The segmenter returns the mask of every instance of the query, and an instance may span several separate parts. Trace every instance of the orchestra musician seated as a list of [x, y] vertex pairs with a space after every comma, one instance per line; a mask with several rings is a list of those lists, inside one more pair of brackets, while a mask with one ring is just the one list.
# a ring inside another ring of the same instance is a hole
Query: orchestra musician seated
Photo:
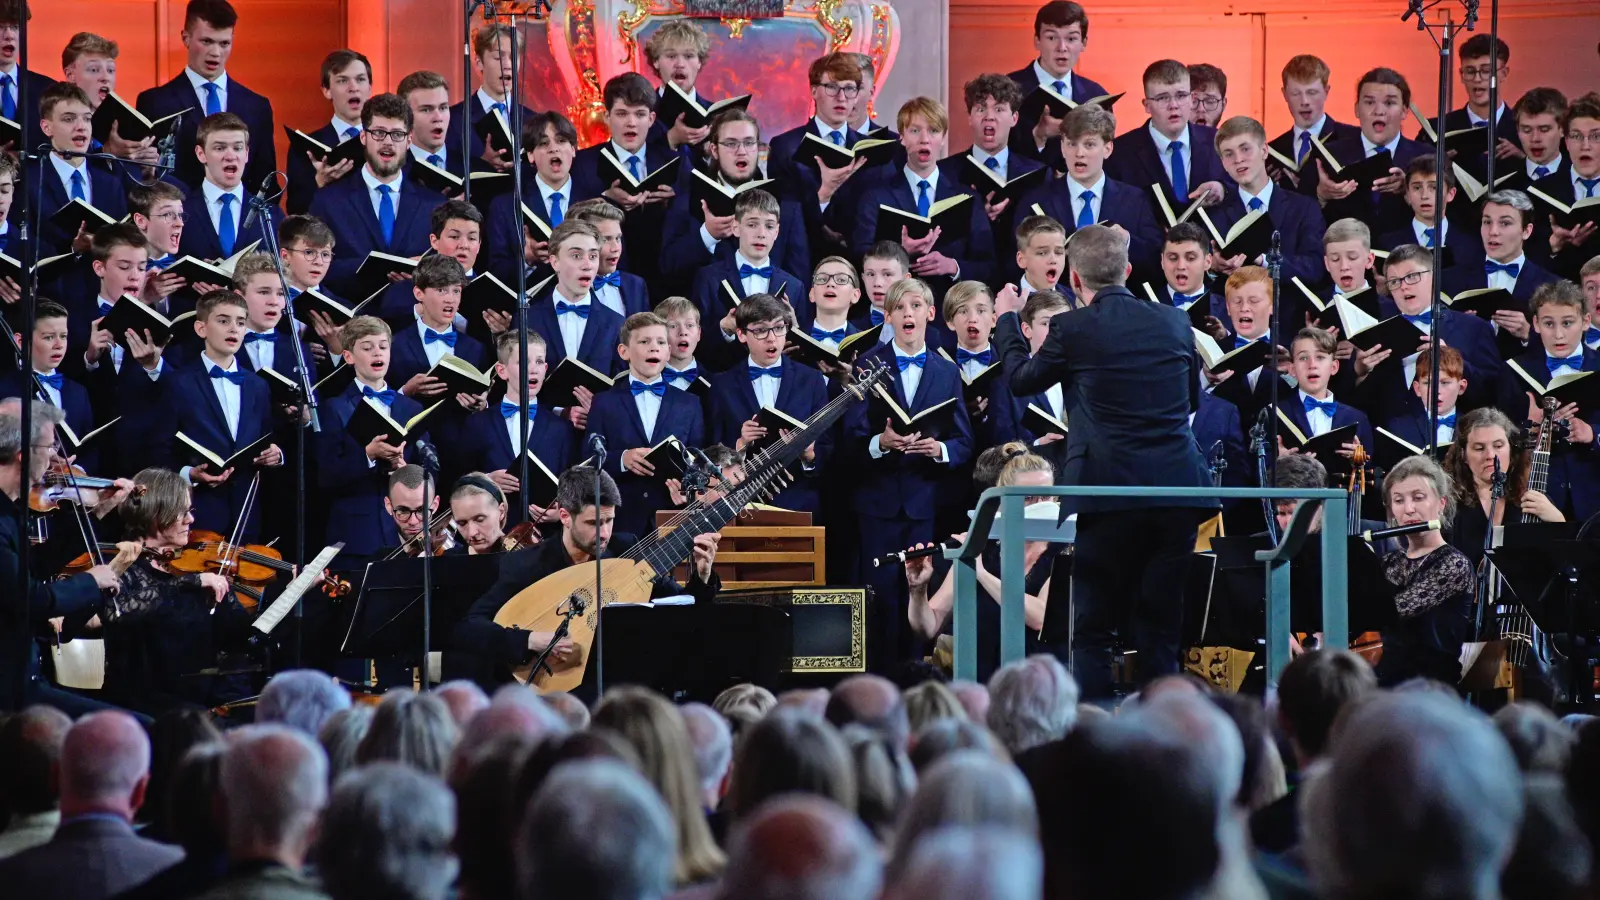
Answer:
[[[1386, 581], [1395, 589], [1394, 605], [1399, 621], [1382, 629], [1383, 654], [1375, 669], [1381, 686], [1393, 686], [1416, 677], [1426, 677], [1454, 687], [1460, 682], [1462, 644], [1469, 639], [1475, 582], [1472, 566], [1462, 552], [1446, 543], [1441, 529], [1428, 529], [1405, 535], [1403, 549], [1384, 554], [1381, 561]], [[1384, 495], [1391, 526], [1415, 525], [1436, 520], [1448, 526], [1453, 503], [1450, 479], [1438, 463], [1425, 456], [1409, 456], [1392, 467], [1384, 481]]]
[[396, 547], [384, 548], [373, 555], [376, 561], [419, 555], [424, 545], [423, 532], [425, 523], [432, 522], [434, 533], [434, 553], [439, 556], [455, 545], [453, 523], [448, 516], [436, 516], [441, 501], [436, 492], [431, 493], [429, 509], [424, 510], [424, 483], [427, 477], [422, 466], [415, 464], [407, 464], [393, 471], [389, 477], [384, 503], [385, 509], [395, 522], [400, 540]]
[[[471, 678], [489, 687], [511, 681], [511, 668], [526, 664], [548, 647], [555, 634], [500, 626], [493, 620], [501, 608], [517, 594], [554, 572], [593, 561], [597, 553], [605, 559], [617, 555], [614, 548], [627, 548], [636, 542], [635, 536], [612, 532], [621, 496], [609, 473], [599, 472], [598, 509], [595, 504], [597, 470], [577, 465], [563, 472], [558, 482], [556, 505], [561, 527], [558, 536], [511, 553], [502, 561], [498, 580], [490, 590], [477, 600], [450, 634], [444, 661], [444, 679]], [[652, 598], [688, 594], [698, 603], [709, 603], [721, 587], [713, 566], [719, 537], [716, 533], [695, 536], [690, 581], [680, 586], [668, 571], [652, 584]], [[562, 639], [550, 656], [556, 664], [580, 659], [583, 652], [571, 639]]]
[[[458, 479], [450, 495], [451, 518], [459, 540], [444, 555], [477, 555], [503, 552], [519, 547], [518, 539], [506, 535], [505, 526], [508, 509], [506, 499], [498, 487], [484, 473], [472, 472]], [[532, 532], [536, 540], [539, 532], [525, 529]]]
[[[1462, 415], [1444, 464], [1453, 479], [1456, 509], [1450, 541], [1475, 567], [1484, 554], [1485, 537], [1491, 527], [1525, 520], [1524, 516], [1532, 516], [1541, 522], [1567, 522], [1566, 516], [1545, 492], [1529, 483], [1531, 454], [1522, 442], [1522, 431], [1496, 407], [1482, 407]], [[1497, 503], [1490, 504], [1496, 471], [1503, 475], [1502, 494]]]

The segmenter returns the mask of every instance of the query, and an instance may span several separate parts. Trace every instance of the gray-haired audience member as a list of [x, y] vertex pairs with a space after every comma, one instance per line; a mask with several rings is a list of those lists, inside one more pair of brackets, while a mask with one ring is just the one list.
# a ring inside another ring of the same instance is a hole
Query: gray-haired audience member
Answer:
[[688, 703], [679, 707], [693, 748], [695, 765], [702, 793], [702, 806], [708, 810], [715, 810], [720, 802], [722, 785], [732, 763], [732, 735], [727, 721], [711, 707], [701, 703]]
[[314, 839], [317, 822], [327, 800], [327, 760], [320, 746], [299, 730], [275, 724], [246, 726], [231, 733], [221, 764], [220, 791], [227, 821], [229, 861], [239, 869], [202, 896], [206, 900], [239, 900], [243, 898], [320, 898], [325, 896], [301, 874]]
[[356, 752], [370, 727], [374, 713], [370, 706], [358, 705], [337, 713], [326, 722], [318, 734], [318, 739], [328, 757], [330, 785], [345, 772], [356, 767]]
[[1019, 832], [1031, 838], [1037, 832], [1038, 820], [1031, 788], [1016, 767], [985, 752], [974, 750], [961, 750], [949, 754], [926, 771], [904, 809], [886, 879], [895, 884], [907, 870], [911, 855], [924, 835], [951, 826], [993, 826]]
[[587, 706], [578, 698], [568, 692], [552, 692], [541, 696], [542, 700], [565, 721], [569, 730], [575, 732], [587, 729], [590, 722], [590, 712]]
[[803, 793], [823, 796], [853, 812], [856, 806], [857, 794], [853, 763], [848, 748], [836, 729], [820, 718], [804, 710], [786, 707], [780, 704], [744, 736], [735, 759], [726, 800], [728, 812], [736, 821], [769, 799], [784, 793]]
[[991, 701], [988, 687], [980, 683], [962, 680], [954, 680], [947, 685], [966, 711], [968, 719], [976, 723], [986, 723], [988, 711]]
[[515, 851], [520, 900], [655, 900], [671, 890], [676, 858], [675, 836], [669, 811], [649, 782], [627, 766], [612, 760], [597, 759], [563, 763], [555, 768], [529, 806], [520, 828]]
[[1043, 861], [1039, 847], [1031, 831], [1024, 832], [991, 826], [979, 827], [948, 827], [925, 834], [918, 840], [900, 877], [892, 882], [886, 897], [890, 900], [1037, 900], [1041, 897]]
[[387, 900], [444, 900], [456, 874], [456, 861], [451, 851], [455, 812], [454, 797], [440, 781], [399, 763], [379, 762], [348, 773], [337, 782], [322, 819], [316, 858], [319, 875], [332, 900], [365, 900], [372, 897]]
[[0, 893], [7, 897], [70, 900], [101, 900], [134, 886], [181, 859], [183, 851], [135, 835], [130, 824], [145, 798], [151, 750], [144, 729], [127, 713], [106, 711], [85, 715], [65, 733], [57, 763], [61, 823], [49, 841], [0, 861]]
[[900, 690], [894, 683], [883, 677], [869, 674], [861, 674], [848, 677], [839, 682], [830, 694], [825, 711], [825, 719], [838, 728], [852, 723], [862, 725], [877, 732], [900, 752], [904, 752], [909, 741], [910, 729], [908, 714]]
[[476, 683], [466, 680], [453, 680], [440, 685], [431, 692], [445, 702], [456, 725], [461, 728], [478, 712], [488, 707], [490, 701], [488, 696]]
[[271, 679], [261, 693], [256, 709], [256, 723], [276, 723], [295, 728], [315, 739], [323, 726], [333, 715], [352, 706], [349, 694], [331, 675], [314, 669], [291, 669], [279, 673]]
[[787, 796], [774, 799], [759, 808], [735, 829], [729, 847], [729, 862], [717, 895], [720, 900], [876, 900], [882, 886], [882, 864], [879, 849], [858, 818], [836, 804], [817, 796]]
[[388, 692], [377, 707], [370, 727], [358, 746], [356, 758], [359, 765], [381, 760], [396, 761], [411, 765], [426, 773], [442, 777], [456, 742], [458, 730], [445, 702], [437, 696], [401, 689]]
[[1011, 754], [1015, 755], [1036, 746], [1062, 738], [1076, 722], [1079, 691], [1075, 680], [1055, 657], [1045, 654], [1036, 654], [1004, 666], [993, 675], [989, 682], [990, 705], [987, 714], [989, 728]]
[[1578, 824], [1561, 775], [1533, 771], [1524, 780], [1525, 807], [1515, 852], [1502, 874], [1500, 883], [1504, 900], [1576, 900], [1587, 897], [1593, 856], [1589, 843]]
[[1000, 748], [994, 738], [983, 725], [963, 719], [943, 719], [934, 722], [917, 732], [913, 739], [909, 760], [916, 774], [922, 775], [935, 763], [947, 755], [962, 750], [975, 750], [994, 755]]
[[1491, 719], [1510, 747], [1524, 773], [1540, 772], [1556, 775], [1564, 774], [1575, 738], [1573, 732], [1565, 726], [1545, 707], [1536, 703], [1519, 701], [1500, 708]]
[[1304, 855], [1318, 894], [1327, 900], [1376, 897], [1433, 897], [1471, 900], [1498, 897], [1500, 873], [1513, 851], [1524, 806], [1521, 778], [1511, 751], [1486, 717], [1451, 697], [1425, 692], [1379, 694], [1352, 708], [1341, 720], [1328, 748], [1328, 766], [1303, 787]]
[[0, 834], [0, 859], [48, 842], [60, 821], [53, 771], [72, 721], [66, 714], [52, 707], [35, 705], [24, 709], [7, 719], [0, 728], [0, 760], [7, 761], [0, 769], [0, 802], [9, 813], [9, 820]]

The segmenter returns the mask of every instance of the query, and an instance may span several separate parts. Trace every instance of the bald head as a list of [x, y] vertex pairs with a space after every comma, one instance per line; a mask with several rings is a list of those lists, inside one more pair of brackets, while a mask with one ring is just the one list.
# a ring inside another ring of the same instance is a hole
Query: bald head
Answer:
[[894, 683], [880, 676], [864, 674], [847, 677], [835, 687], [827, 703], [825, 715], [828, 721], [839, 728], [849, 724], [858, 724], [873, 730], [898, 750], [905, 751], [909, 738], [909, 721], [901, 693]]
[[969, 720], [976, 723], [986, 723], [990, 704], [990, 696], [988, 688], [980, 683], [968, 681], [952, 681], [948, 686], [965, 710]]
[[0, 802], [14, 814], [26, 815], [55, 809], [57, 800], [52, 774], [59, 760], [66, 735], [73, 725], [71, 719], [57, 709], [45, 706], [30, 706], [6, 720], [0, 728], [0, 759], [7, 762], [0, 770]]
[[150, 765], [150, 745], [146, 733], [132, 717], [123, 712], [96, 712], [83, 717], [67, 731], [62, 745], [58, 767], [58, 786], [63, 817], [92, 812], [116, 814], [131, 819], [143, 801]]
[[231, 733], [221, 766], [220, 786], [227, 811], [230, 856], [236, 859], [264, 858], [277, 860], [292, 869], [299, 869], [309, 844], [313, 827], [327, 800], [327, 759], [321, 747], [299, 730], [279, 725], [251, 725]]
[[718, 896], [724, 900], [874, 900], [880, 893], [883, 869], [876, 843], [857, 818], [832, 802], [813, 796], [787, 796], [765, 803], [736, 831], [730, 846], [729, 863]]
[[453, 719], [458, 727], [464, 726], [476, 713], [489, 706], [489, 698], [475, 683], [468, 681], [452, 681], [435, 688], [433, 693], [445, 702]]

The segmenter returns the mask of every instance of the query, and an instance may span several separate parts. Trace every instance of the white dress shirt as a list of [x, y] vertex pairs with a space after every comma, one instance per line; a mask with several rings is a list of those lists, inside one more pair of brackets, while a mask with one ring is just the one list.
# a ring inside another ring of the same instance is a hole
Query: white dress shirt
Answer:
[[[1320, 408], [1304, 412], [1311, 431], [1309, 437], [1320, 436], [1332, 429], [1333, 417]], [[1297, 392], [1302, 403], [1310, 396], [1303, 389]], [[1328, 402], [1335, 402], [1335, 397], [1330, 391], [1325, 398], [1316, 398]]]
[[927, 194], [931, 211], [932, 205], [937, 202], [937, 191], [939, 180], [939, 170], [936, 165], [927, 176], [918, 175], [907, 165], [903, 170], [903, 175], [906, 179], [911, 192], [914, 205], [920, 192], [919, 182], [926, 181], [928, 185]]
[[1455, 432], [1454, 427], [1444, 424], [1443, 420], [1447, 417], [1456, 413], [1455, 406], [1448, 410], [1441, 412], [1439, 416], [1440, 422], [1437, 429], [1437, 443], [1442, 446], [1453, 443]]
[[[347, 122], [335, 115], [330, 123], [339, 143], [358, 137], [363, 128], [361, 122]], [[358, 133], [353, 136], [347, 135], [347, 131], [352, 128]]]
[[[361, 169], [361, 177], [365, 183], [375, 220], [381, 222], [380, 208], [383, 195], [378, 189], [379, 185], [386, 183], [380, 181], [372, 172], [370, 166], [363, 165]], [[397, 216], [404, 176], [403, 168], [387, 184], [390, 189], [389, 198]]]
[[1414, 217], [1411, 223], [1416, 244], [1425, 248], [1429, 247], [1426, 238], [1425, 232], [1431, 228], [1435, 230], [1438, 245], [1445, 245], [1448, 241], [1448, 220], [1442, 218], [1436, 226], [1430, 226]]
[[[1481, 117], [1474, 112], [1469, 105], [1465, 107], [1469, 121], [1469, 125], [1472, 127], [1484, 126], [1488, 124], [1488, 118]], [[1496, 118], [1497, 123], [1503, 119], [1508, 108], [1504, 102], [1501, 102]]]
[[1008, 170], [1009, 150], [1004, 144], [996, 153], [992, 155], [975, 145], [970, 149], [970, 155], [979, 166], [985, 166], [985, 161], [991, 158], [995, 159], [997, 166], [993, 171], [1003, 180]]
[[[209, 81], [192, 69], [186, 67], [185, 73], [199, 102], [199, 108], [202, 113], [208, 108], [208, 93], [204, 86]], [[222, 111], [228, 111], [229, 80], [225, 71], [212, 82], [218, 87], [218, 97]]]
[[[41, 399], [46, 399], [51, 405], [62, 409], [62, 399], [60, 390], [49, 385], [39, 382], [39, 384], [43, 389], [45, 396]], [[42, 371], [35, 369], [36, 374], [42, 377], [47, 377], [55, 374], [56, 370]]]
[[[746, 297], [759, 293], [769, 293], [770, 279], [756, 274], [754, 274], [739, 279]], [[748, 265], [754, 268], [764, 268], [772, 265], [770, 258], [762, 263], [758, 263], [747, 258], [740, 252], [736, 250], [734, 262], [736, 270]]]
[[1070, 70], [1059, 77], [1052, 74], [1045, 70], [1036, 58], [1033, 62], [1032, 67], [1039, 84], [1043, 86], [1048, 86], [1053, 89], [1054, 82], [1059, 81], [1063, 82], [1065, 88], [1058, 92], [1070, 99], [1073, 93], [1073, 76]]
[[1368, 157], [1372, 156], [1383, 150], [1388, 150], [1393, 156], [1402, 135], [1397, 134], [1388, 144], [1382, 145], [1378, 145], [1374, 144], [1362, 133], [1361, 138], [1364, 150], [1364, 155]]
[[[1414, 382], [1417, 363], [1423, 351], [1420, 350], [1407, 356], [1402, 359], [1403, 383], [1407, 391]], [[1420, 322], [1412, 322], [1413, 325], [1425, 334], [1432, 335], [1432, 324]]]
[[85, 201], [94, 206], [94, 195], [92, 185], [91, 171], [84, 158], [78, 157], [68, 160], [52, 152], [49, 156], [50, 161], [62, 183], [65, 195], [70, 201], [73, 197], [71, 182], [74, 173], [81, 174]]
[[[927, 364], [923, 366], [911, 365], [898, 373], [906, 402], [906, 412], [914, 412], [911, 408]], [[872, 438], [869, 444], [869, 454], [874, 458], [881, 458], [889, 452], [881, 448], [881, 432]], [[896, 342], [892, 347], [896, 358], [913, 357], [917, 355], [906, 351]], [[936, 458], [940, 463], [948, 459], [947, 449], [943, 441], [938, 444], [940, 453]], [[928, 353], [932, 356], [925, 344], [920, 353]]]
[[[1146, 126], [1153, 139], [1164, 170], [1167, 174], [1170, 183], [1177, 183], [1173, 177], [1172, 166], [1173, 158], [1169, 148], [1174, 140], [1166, 137], [1151, 123]], [[1176, 140], [1182, 141], [1183, 168], [1185, 177], [1185, 183], [1189, 185], [1191, 192], [1196, 186], [1189, 183], [1189, 175], [1192, 170], [1192, 163], [1195, 150], [1188, 125]]]
[[550, 220], [551, 197], [559, 195], [561, 199], [561, 207], [563, 219], [570, 213], [572, 198], [572, 180], [569, 176], [562, 185], [556, 188], [552, 188], [541, 178], [536, 175], [534, 181], [541, 197], [542, 209], [545, 215], [547, 224]]
[[[1497, 271], [1486, 276], [1486, 287], [1493, 289], [1503, 289], [1509, 292], [1514, 291], [1517, 279], [1512, 277], [1509, 273], [1502, 271]], [[1519, 254], [1519, 256], [1505, 263], [1517, 265], [1519, 273], [1528, 266], [1525, 254]]]
[[1600, 184], [1596, 185], [1593, 194], [1588, 193], [1589, 189], [1578, 182], [1580, 177], [1576, 167], [1572, 167], [1569, 171], [1573, 186], [1575, 200], [1583, 200], [1593, 196], [1600, 197]]
[[238, 436], [242, 387], [225, 378], [208, 378], [212, 368], [220, 368], [226, 372], [239, 372], [238, 362], [236, 358], [230, 360], [228, 366], [222, 366], [210, 358], [203, 350], [202, 356], [207, 376], [223, 410], [230, 436], [236, 440]]
[[1240, 199], [1247, 213], [1251, 212], [1251, 201], [1258, 198], [1261, 202], [1263, 211], [1269, 210], [1274, 188], [1274, 184], [1269, 178], [1259, 194], [1252, 194], [1241, 185], [1239, 189]]
[[[1298, 162], [1302, 161], [1299, 155], [1303, 134], [1310, 134], [1312, 141], [1318, 141], [1320, 133], [1327, 123], [1327, 116], [1325, 112], [1310, 128], [1302, 128], [1297, 125], [1292, 128], [1291, 141], [1292, 145], [1291, 156]], [[1317, 151], [1308, 148], [1308, 157]]]
[[614, 141], [607, 142], [611, 152], [624, 171], [633, 174], [628, 162], [630, 157], [638, 156], [638, 169], [637, 180], [642, 180], [650, 173], [647, 157], [647, 146], [642, 146], [637, 150], [631, 152]]
[[1563, 160], [1562, 154], [1558, 151], [1553, 159], [1547, 163], [1540, 163], [1530, 158], [1525, 159], [1525, 170], [1529, 179], [1535, 181], [1541, 178], [1535, 173], [1539, 168], [1544, 167], [1547, 171], [1544, 177], [1554, 174], [1559, 170]]
[[428, 151], [413, 141], [409, 145], [410, 154], [417, 160], [427, 162], [429, 156], [437, 156], [440, 161], [436, 165], [440, 168], [448, 170], [448, 141], [436, 151]]
[[833, 126], [826, 123], [818, 117], [814, 116], [812, 124], [817, 134], [824, 140], [832, 144], [831, 133], [837, 131], [845, 146], [849, 146], [849, 124], [845, 123], [838, 126]]
[[[751, 379], [751, 385], [759, 407], [776, 407], [776, 401], [781, 385], [781, 377], [769, 376], [763, 376]], [[782, 359], [770, 366], [758, 366], [753, 360], [747, 358], [747, 367], [765, 370], [782, 370]]]
[[220, 198], [225, 194], [233, 196], [234, 200], [229, 207], [236, 239], [242, 235], [242, 228], [245, 211], [244, 203], [245, 195], [242, 185], [236, 186], [230, 190], [226, 190], [208, 180], [203, 180], [201, 188], [206, 201], [207, 212], [215, 233], [221, 234], [221, 216], [223, 205]]
[[[418, 316], [417, 323], [418, 335], [423, 344], [423, 348], [428, 359], [430, 367], [437, 364], [445, 355], [453, 355], [453, 347], [441, 341], [428, 341], [427, 336], [433, 329]], [[453, 327], [435, 333], [442, 334], [452, 332]]]
[[597, 284], [591, 291], [593, 299], [598, 300], [600, 304], [625, 317], [627, 315], [620, 291], [620, 286], [606, 285], [601, 286]]
[[504, 101], [497, 101], [490, 97], [484, 89], [480, 87], [474, 94], [481, 108], [487, 113], [497, 103], [501, 103], [503, 115], [506, 115], [509, 123], [509, 97]]
[[[587, 325], [588, 319], [570, 312], [556, 317], [565, 352], [563, 355], [577, 357]], [[573, 300], [564, 296], [558, 287], [552, 294], [552, 302], [565, 302], [570, 305], [579, 306], [589, 306], [592, 298], [586, 296], [579, 300]]]
[[1062, 223], [1074, 228], [1082, 213], [1085, 192], [1092, 192], [1093, 198], [1089, 201], [1092, 219], [1096, 222], [1101, 221], [1100, 211], [1104, 199], [1107, 179], [1103, 172], [1101, 176], [1093, 185], [1083, 186], [1069, 176], [1067, 180], [1073, 218], [1071, 223]]
[[[514, 456], [521, 451], [522, 437], [518, 430], [521, 422], [521, 413], [520, 408], [504, 420], [506, 431]], [[536, 420], [538, 413], [536, 406], [536, 398], [530, 398], [530, 411], [532, 420]], [[519, 403], [508, 394], [504, 397], [503, 402]], [[532, 422], [530, 420], [529, 431], [531, 431]], [[498, 411], [499, 407], [493, 407]]]
[[[245, 350], [250, 356], [255, 369], [260, 370], [274, 368], [276, 341], [270, 340], [247, 341], [243, 345]], [[252, 333], [275, 334], [272, 331]]]
[[[645, 391], [633, 396], [647, 439], [652, 445], [657, 442], [655, 438], [656, 427], [664, 397], [660, 397], [650, 391]], [[643, 384], [652, 385], [662, 381], [662, 377], [658, 375], [655, 379], [647, 381], [635, 378], [630, 375], [629, 380], [630, 387], [633, 381], [638, 381]]]

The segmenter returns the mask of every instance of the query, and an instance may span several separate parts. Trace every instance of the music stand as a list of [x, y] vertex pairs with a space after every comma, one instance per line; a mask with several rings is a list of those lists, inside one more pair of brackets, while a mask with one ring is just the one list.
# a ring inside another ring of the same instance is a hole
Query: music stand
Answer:
[[[612, 604], [602, 609], [607, 645], [605, 685], [634, 684], [648, 687], [676, 701], [695, 700], [709, 703], [725, 688], [746, 681], [777, 691], [790, 666], [789, 648], [793, 638], [789, 613], [779, 606], [700, 603], [679, 606], [652, 606], [641, 604]], [[575, 696], [589, 701], [596, 695], [595, 666], [590, 664]]]
[[1600, 539], [1570, 539], [1571, 523], [1529, 523], [1505, 525], [1501, 545], [1487, 553], [1534, 624], [1548, 635], [1564, 633], [1570, 636], [1566, 665], [1570, 701], [1581, 708], [1591, 705], [1592, 690], [1583, 690], [1583, 680], [1587, 671], [1587, 644], [1579, 638], [1596, 632], [1600, 619], [1594, 611], [1600, 598], [1595, 579], [1584, 577], [1600, 569]]
[[[417, 648], [417, 636], [422, 630], [423, 559], [409, 558], [368, 564], [341, 651], [346, 656], [377, 659], [398, 656], [410, 658]], [[497, 582], [503, 553], [472, 556], [441, 556], [431, 559], [434, 580], [430, 650], [440, 650], [453, 625], [464, 617], [471, 605]]]
[[[1254, 621], [1265, 623], [1265, 573], [1263, 565], [1255, 556], [1256, 551], [1270, 549], [1274, 544], [1268, 536], [1260, 535], [1245, 537], [1221, 537], [1212, 539], [1212, 548], [1217, 554], [1217, 582], [1214, 591], [1236, 610], [1248, 609]], [[1379, 630], [1396, 620], [1393, 602], [1395, 591], [1384, 576], [1380, 558], [1363, 539], [1351, 535], [1348, 540], [1347, 561], [1348, 628], [1351, 634]], [[1322, 632], [1321, 546], [1319, 541], [1307, 543], [1291, 562], [1291, 587], [1290, 630], [1299, 633]]]

